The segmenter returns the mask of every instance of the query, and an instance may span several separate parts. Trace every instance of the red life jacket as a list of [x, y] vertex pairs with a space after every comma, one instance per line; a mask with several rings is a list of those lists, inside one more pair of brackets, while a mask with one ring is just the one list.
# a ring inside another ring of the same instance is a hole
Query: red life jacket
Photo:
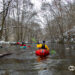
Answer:
[[22, 45], [25, 46], [26, 46], [26, 44]]

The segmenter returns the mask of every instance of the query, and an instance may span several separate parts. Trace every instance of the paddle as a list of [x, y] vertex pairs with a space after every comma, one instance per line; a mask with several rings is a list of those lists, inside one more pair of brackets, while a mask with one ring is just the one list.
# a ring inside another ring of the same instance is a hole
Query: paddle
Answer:
[[34, 39], [36, 38], [32, 38], [32, 41], [36, 43], [38, 42]]
[[35, 45], [37, 42], [35, 38], [30, 39], [34, 42], [33, 45], [34, 49], [35, 47]]
[[51, 50], [50, 54], [51, 53], [52, 54], [56, 54], [56, 51], [55, 50]]

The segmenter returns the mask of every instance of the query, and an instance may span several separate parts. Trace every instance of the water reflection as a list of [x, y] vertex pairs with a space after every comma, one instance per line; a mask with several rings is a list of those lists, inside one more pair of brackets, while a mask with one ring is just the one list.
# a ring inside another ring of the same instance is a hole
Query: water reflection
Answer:
[[37, 59], [37, 62], [35, 66], [36, 71], [37, 69], [38, 75], [52, 75], [52, 71], [50, 71], [48, 65], [48, 61], [49, 57], [37, 57], [36, 61]]
[[69, 75], [74, 75], [75, 74], [75, 70], [74, 72], [70, 72], [68, 69], [68, 66], [72, 65], [75, 65], [74, 62], [75, 64], [75, 61], [71, 59], [58, 59], [52, 58], [50, 55], [49, 57], [44, 59], [45, 58], [42, 58], [38, 57], [37, 59], [37, 63], [35, 63], [35, 69], [37, 70], [38, 74], [39, 75], [66, 75], [64, 74]]
[[37, 61], [40, 62], [45, 61], [49, 58], [47, 57], [37, 57]]

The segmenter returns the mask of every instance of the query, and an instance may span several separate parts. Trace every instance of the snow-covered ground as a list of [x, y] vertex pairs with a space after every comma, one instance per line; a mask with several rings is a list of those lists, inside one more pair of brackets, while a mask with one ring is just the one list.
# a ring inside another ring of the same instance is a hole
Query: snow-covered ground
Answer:
[[67, 36], [69, 32], [74, 33], [74, 34], [71, 35], [75, 35], [75, 26], [73, 28], [65, 32], [64, 35]]
[[7, 41], [9, 42], [1, 41], [0, 40], [0, 44], [15, 44], [17, 42], [13, 42]]

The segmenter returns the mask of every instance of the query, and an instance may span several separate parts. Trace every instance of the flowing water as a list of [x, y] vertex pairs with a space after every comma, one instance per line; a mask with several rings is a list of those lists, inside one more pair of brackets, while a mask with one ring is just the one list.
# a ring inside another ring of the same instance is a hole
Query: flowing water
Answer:
[[75, 66], [75, 45], [71, 45], [67, 46], [69, 45], [64, 45], [49, 43], [48, 45], [50, 49], [51, 50], [55, 50], [56, 52], [56, 54], [50, 54], [47, 58], [43, 59], [41, 59], [35, 55], [36, 48], [32, 47], [33, 48], [22, 49], [21, 50], [19, 46], [11, 46], [0, 49], [0, 51], [8, 51], [8, 50], [12, 52], [13, 52], [13, 54], [0, 58], [0, 75], [75, 75], [75, 69], [74, 71], [70, 71], [69, 68], [68, 70], [69, 66], [73, 65], [71, 66]]

